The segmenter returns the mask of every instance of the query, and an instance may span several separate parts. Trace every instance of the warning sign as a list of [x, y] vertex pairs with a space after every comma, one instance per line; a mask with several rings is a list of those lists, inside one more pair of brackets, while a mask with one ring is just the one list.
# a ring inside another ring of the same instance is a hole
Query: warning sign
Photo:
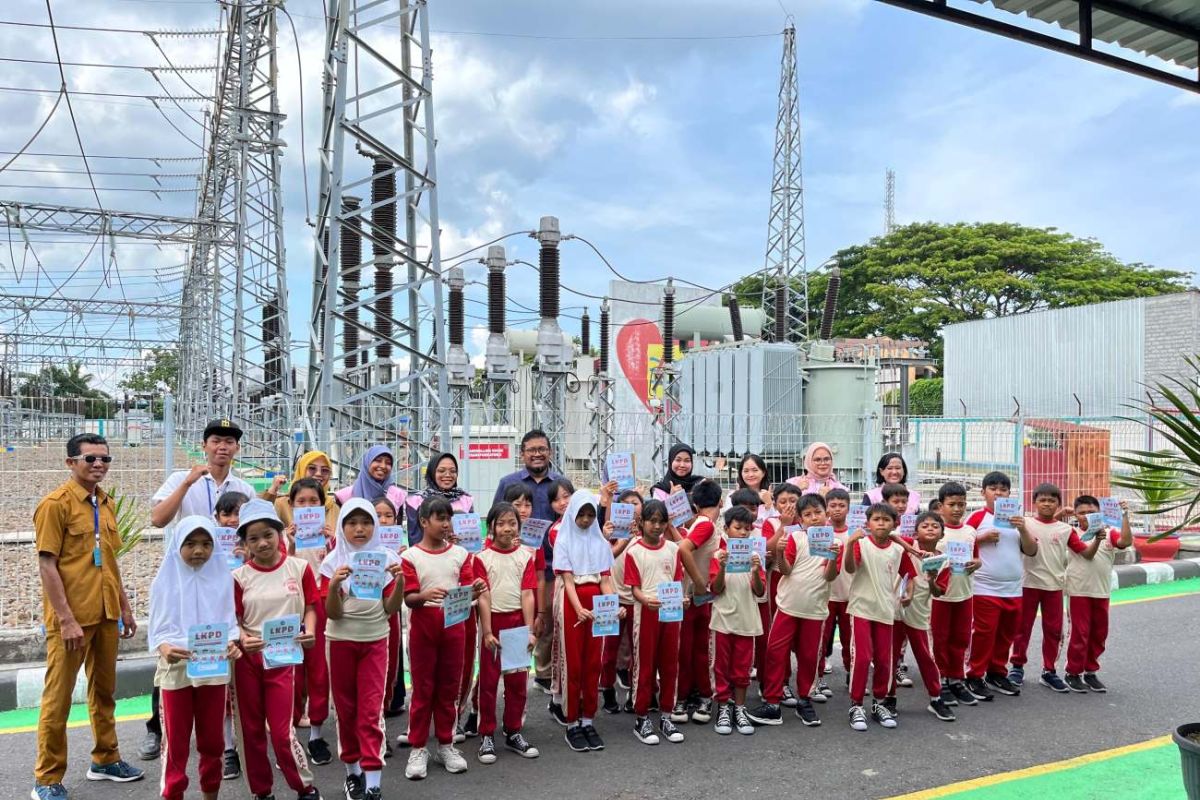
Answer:
[[507, 460], [511, 459], [509, 443], [501, 442], [469, 442], [465, 451], [461, 444], [459, 450], [459, 458], [475, 461], [492, 461]]

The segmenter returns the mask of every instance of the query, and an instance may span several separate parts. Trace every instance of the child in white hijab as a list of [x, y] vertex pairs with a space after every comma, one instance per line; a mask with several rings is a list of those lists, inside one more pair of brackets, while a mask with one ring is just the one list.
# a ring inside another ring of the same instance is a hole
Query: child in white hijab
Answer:
[[151, 586], [148, 640], [151, 651], [159, 654], [155, 682], [161, 688], [161, 709], [164, 731], [162, 797], [182, 799], [188, 786], [187, 767], [193, 728], [199, 760], [198, 769], [201, 792], [206, 800], [215, 800], [222, 781], [223, 724], [231, 671], [227, 663], [222, 674], [209, 677], [188, 677], [188, 663], [192, 656], [189, 634], [224, 635], [226, 659], [233, 661], [241, 654], [237, 644], [239, 632], [235, 611], [233, 581], [224, 557], [213, 558], [215, 547], [215, 524], [210, 518], [189, 515], [174, 528], [165, 547], [163, 561]]

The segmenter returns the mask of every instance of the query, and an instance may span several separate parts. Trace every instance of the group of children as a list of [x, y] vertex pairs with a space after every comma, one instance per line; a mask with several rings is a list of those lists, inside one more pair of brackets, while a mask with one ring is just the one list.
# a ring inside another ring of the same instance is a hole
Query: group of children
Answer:
[[[1132, 541], [1126, 513], [1119, 530], [1095, 531], [1099, 500], [1082, 495], [1064, 512], [1060, 489], [1046, 483], [1033, 491], [1034, 516], [994, 520], [995, 502], [1011, 489], [1007, 476], [992, 472], [983, 480], [984, 507], [966, 519], [967, 491], [960, 483], [946, 483], [907, 537], [897, 530], [911, 498], [903, 484], [888, 484], [852, 526], [852, 501], [845, 489], [781, 484], [768, 495], [742, 488], [727, 499], [715, 480], [695, 480], [688, 489], [691, 517], [671, 519], [667, 503], [607, 483], [597, 496], [560, 478], [549, 489], [556, 519], [539, 548], [521, 542], [534, 505], [529, 486], [515, 485], [487, 512], [485, 547], [474, 555], [455, 542], [450, 501], [430, 496], [417, 508], [411, 546], [390, 550], [380, 540], [380, 525], [396, 525], [397, 510], [389, 498], [345, 500], [318, 556], [296, 554], [294, 529], [264, 500], [222, 497], [216, 520], [188, 516], [174, 528], [151, 592], [150, 645], [158, 654], [165, 747], [162, 797], [182, 798], [193, 726], [203, 795], [215, 799], [221, 776], [222, 746], [240, 740], [249, 788], [258, 800], [273, 798], [268, 736], [282, 777], [301, 800], [320, 798], [294, 730], [298, 649], [325, 648], [327, 690], [309, 680], [310, 704], [310, 743], [322, 741], [320, 710], [332, 693], [346, 800], [379, 800], [384, 759], [390, 754], [383, 714], [401, 656], [399, 610], [407, 605], [411, 700], [407, 730], [397, 744], [410, 747], [405, 777], [424, 779], [431, 757], [453, 774], [469, 767], [455, 743], [477, 733], [481, 764], [497, 761], [497, 743], [524, 758], [540, 755], [522, 734], [527, 704], [528, 669], [502, 670], [501, 637], [514, 628], [527, 657], [544, 633], [551, 635], [550, 709], [573, 752], [604, 749], [595, 721], [599, 707], [618, 714], [617, 687], [625, 689], [635, 737], [645, 745], [684, 741], [684, 723], [713, 724], [717, 734], [753, 734], [759, 725], [781, 725], [786, 706], [808, 727], [822, 724], [816, 708], [834, 696], [826, 681], [837, 631], [853, 730], [897, 727], [897, 686], [912, 686], [901, 661], [911, 652], [928, 698], [927, 710], [941, 720], [954, 721], [953, 707], [1020, 693], [1032, 627], [1040, 609], [1043, 627], [1041, 684], [1060, 692], [1106, 691], [1096, 674], [1106, 639], [1110, 578], [1115, 552]], [[196, 626], [225, 629], [225, 673], [195, 676], [187, 667]], [[593, 636], [597, 597], [619, 595], [619, 635]], [[302, 478], [291, 485], [288, 507], [328, 504], [322, 485]], [[1065, 680], [1056, 673], [1062, 639], [1064, 591], [1069, 597], [1070, 631]], [[683, 589], [682, 620], [664, 614], [661, 594], [677, 584]], [[615, 536], [613, 503], [635, 507], [630, 533]], [[216, 525], [236, 528], [237, 547], [226, 554], [217, 540]], [[450, 599], [473, 605], [464, 621], [447, 610]], [[746, 696], [755, 678], [762, 703], [750, 708]], [[504, 712], [497, 718], [499, 682], [504, 681]], [[381, 587], [361, 580], [378, 554], [372, 574]]]

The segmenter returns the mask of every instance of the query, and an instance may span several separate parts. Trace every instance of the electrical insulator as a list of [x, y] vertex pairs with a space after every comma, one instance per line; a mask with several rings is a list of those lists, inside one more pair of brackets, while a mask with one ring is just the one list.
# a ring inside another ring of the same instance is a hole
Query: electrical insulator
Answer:
[[449, 295], [448, 299], [449, 313], [449, 324], [448, 339], [451, 346], [463, 346], [465, 341], [464, 290], [465, 283], [461, 267], [454, 267], [449, 272]]
[[840, 269], [835, 267], [830, 272], [825, 297], [823, 312], [820, 329], [820, 339], [827, 340], [831, 338], [840, 282]]
[[374, 327], [380, 338], [375, 350], [378, 359], [390, 359], [392, 355], [392, 346], [389, 340], [393, 331], [393, 298], [391, 292], [394, 286], [393, 265], [393, 255], [395, 250], [397, 215], [395, 202], [385, 202], [396, 195], [395, 165], [385, 158], [376, 157], [373, 161], [371, 224], [373, 228], [372, 249], [375, 260], [374, 294], [377, 298], [374, 304], [375, 312]]
[[609, 351], [610, 347], [609, 332], [609, 319], [610, 311], [608, 298], [603, 299], [600, 309], [600, 324], [599, 336], [600, 348], [599, 367], [601, 373], [607, 375], [609, 367]]
[[675, 297], [675, 290], [672, 282], [669, 278], [664, 290], [663, 307], [663, 327], [662, 331], [663, 345], [662, 364], [667, 365], [673, 362], [674, 349]]
[[347, 369], [358, 367], [359, 328], [359, 314], [357, 306], [360, 286], [360, 266], [362, 262], [362, 238], [359, 218], [357, 213], [360, 207], [360, 199], [348, 196], [343, 198], [342, 213], [346, 220], [342, 225], [340, 248], [341, 252], [340, 263], [342, 275], [341, 281], [343, 301], [346, 306], [343, 311], [343, 348], [346, 355], [345, 364]]
[[739, 304], [735, 295], [731, 294], [727, 295], [732, 332], [734, 341], [740, 341], [744, 338], [744, 334]]
[[581, 349], [582, 355], [586, 357], [590, 351], [590, 318], [586, 309], [584, 309], [581, 319]]
[[783, 342], [787, 340], [787, 288], [785, 284], [782, 284], [775, 289], [774, 302], [774, 340], [778, 342]]
[[488, 329], [490, 334], [503, 334], [505, 329], [505, 304], [506, 300], [505, 253], [503, 246], [493, 246], [488, 249], [487, 263], [488, 267]]

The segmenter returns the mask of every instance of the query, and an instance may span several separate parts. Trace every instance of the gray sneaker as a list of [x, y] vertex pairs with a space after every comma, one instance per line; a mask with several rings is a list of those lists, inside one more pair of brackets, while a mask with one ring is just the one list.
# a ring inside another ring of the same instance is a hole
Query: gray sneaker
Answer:
[[67, 800], [68, 794], [66, 789], [62, 784], [56, 783], [47, 785], [35, 784], [30, 793], [31, 800]]
[[147, 730], [146, 734], [139, 747], [138, 752], [139, 759], [145, 761], [150, 761], [158, 759], [161, 753], [161, 736], [155, 732]]

